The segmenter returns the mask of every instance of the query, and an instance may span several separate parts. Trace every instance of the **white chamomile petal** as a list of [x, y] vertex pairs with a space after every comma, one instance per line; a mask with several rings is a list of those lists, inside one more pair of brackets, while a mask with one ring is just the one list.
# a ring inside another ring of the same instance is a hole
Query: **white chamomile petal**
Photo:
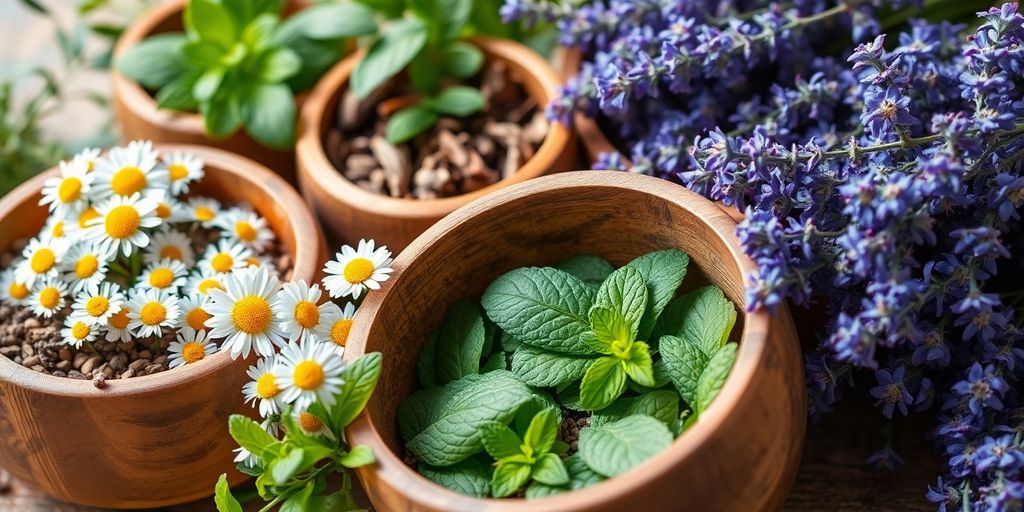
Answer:
[[119, 312], [125, 303], [125, 297], [117, 283], [103, 282], [99, 284], [92, 284], [76, 294], [72, 307], [72, 316], [80, 318], [88, 324], [106, 325], [112, 316]]
[[183, 296], [178, 303], [182, 313], [182, 322], [183, 326], [196, 330], [207, 330], [205, 323], [210, 317], [207, 310], [210, 300], [208, 295], [201, 295], [197, 293], [194, 293]]
[[163, 290], [173, 294], [186, 285], [188, 271], [183, 262], [166, 258], [157, 262], [151, 263], [144, 269], [135, 286], [141, 289], [152, 289]]
[[388, 279], [393, 271], [390, 267], [392, 261], [391, 254], [386, 247], [374, 248], [374, 240], [360, 240], [357, 250], [347, 246], [343, 246], [341, 252], [336, 254], [336, 259], [328, 262], [325, 266], [324, 270], [327, 275], [322, 280], [325, 288], [333, 298], [350, 296], [354, 299], [358, 299], [366, 289], [376, 290], [380, 288], [380, 284]]
[[73, 245], [63, 259], [61, 267], [63, 273], [61, 278], [72, 285], [72, 292], [76, 293], [92, 285], [98, 285], [104, 281], [108, 271], [108, 266], [111, 255], [103, 252], [94, 242], [80, 242]]
[[276, 356], [268, 356], [257, 361], [256, 365], [248, 368], [247, 373], [251, 380], [243, 386], [243, 393], [246, 404], [252, 402], [254, 408], [258, 405], [260, 416], [265, 417], [281, 413], [285, 405], [282, 399], [281, 390], [277, 383], [277, 378], [275, 373], [276, 365]]
[[327, 302], [327, 306], [322, 313], [322, 320], [315, 334], [316, 339], [335, 345], [339, 353], [343, 353], [345, 347], [352, 327], [356, 309], [353, 303], [349, 302], [342, 308], [331, 302]]
[[218, 219], [221, 213], [221, 207], [220, 203], [213, 199], [202, 197], [197, 197], [189, 200], [185, 205], [185, 213], [189, 221], [198, 222], [204, 227], [213, 227], [213, 223]]
[[207, 310], [211, 317], [205, 324], [211, 328], [210, 336], [216, 339], [223, 339], [222, 350], [230, 351], [232, 358], [247, 357], [254, 348], [259, 356], [268, 356], [274, 354], [274, 345], [283, 346], [286, 338], [274, 321], [279, 305], [276, 294], [280, 286], [278, 278], [270, 273], [264, 268], [245, 268], [226, 275], [224, 279], [224, 290], [214, 289], [209, 290], [211, 301]]
[[[254, 468], [260, 465], [260, 458], [244, 448], [240, 447], [233, 450], [236, 454], [234, 462], [238, 463], [250, 468]], [[269, 418], [261, 422], [261, 427], [273, 437], [278, 439], [279, 435], [278, 423]]]
[[295, 410], [304, 411], [315, 401], [319, 401], [326, 407], [332, 407], [342, 384], [341, 374], [345, 365], [332, 344], [310, 340], [300, 344], [290, 343], [280, 352], [276, 374], [282, 392], [284, 401], [292, 404]]
[[75, 155], [74, 154], [73, 161], [77, 164], [82, 165], [85, 169], [87, 173], [93, 173], [95, 170], [97, 162], [100, 156], [101, 150], [97, 148], [85, 148]]
[[176, 199], [165, 197], [157, 201], [157, 205], [155, 211], [156, 216], [165, 224], [172, 224], [185, 222], [189, 222], [190, 220], [186, 207]]
[[163, 336], [163, 329], [173, 329], [177, 327], [180, 319], [180, 310], [177, 297], [162, 290], [148, 289], [143, 291], [136, 290], [128, 301], [128, 314], [129, 322], [128, 327], [138, 338], [146, 338], [152, 336]]
[[79, 348], [86, 343], [90, 343], [96, 339], [98, 332], [98, 326], [88, 324], [81, 319], [72, 316], [67, 318], [65, 321], [64, 327], [61, 331], [61, 336], [63, 341], [72, 347]]
[[60, 312], [66, 304], [65, 296], [68, 294], [68, 287], [66, 283], [58, 279], [50, 278], [45, 278], [37, 281], [31, 298], [29, 302], [32, 312], [38, 317], [48, 318]]
[[122, 303], [117, 311], [107, 319], [104, 329], [105, 329], [104, 336], [105, 340], [111, 342], [126, 343], [134, 340], [133, 334], [128, 328], [130, 321], [129, 316], [129, 310], [126, 304]]
[[197, 331], [188, 327], [184, 327], [178, 331], [176, 339], [170, 343], [168, 348], [169, 356], [169, 367], [174, 368], [185, 365], [197, 363], [216, 352], [217, 348], [216, 344], [209, 340], [205, 331]]
[[323, 436], [332, 440], [337, 438], [330, 430], [319, 416], [308, 411], [296, 409], [292, 411], [292, 417], [295, 422], [303, 433], [310, 436]]
[[87, 232], [90, 221], [99, 217], [99, 211], [94, 203], [84, 209], [76, 215], [66, 218], [62, 227], [65, 237], [70, 241], [79, 241], [85, 238], [85, 233]]
[[30, 288], [34, 285], [37, 279], [50, 278], [57, 278], [59, 274], [59, 266], [69, 247], [68, 241], [64, 239], [54, 239], [46, 237], [38, 237], [31, 240], [23, 251], [21, 263], [17, 266], [16, 279]]
[[221, 240], [214, 244], [209, 245], [204, 253], [202, 260], [198, 264], [199, 270], [207, 274], [226, 274], [238, 269], [246, 267], [246, 260], [252, 256], [252, 251], [245, 246], [237, 242], [229, 240]]
[[126, 146], [113, 148], [108, 152], [106, 158], [97, 158], [94, 184], [96, 200], [104, 200], [114, 197], [131, 197], [137, 194], [158, 200], [163, 198], [169, 183], [167, 170], [156, 167], [157, 155], [150, 141], [133, 141]]
[[163, 223], [155, 214], [157, 200], [136, 194], [128, 197], [116, 196], [101, 204], [97, 209], [99, 216], [87, 222], [87, 228], [84, 234], [84, 239], [93, 241], [106, 253], [114, 255], [120, 253], [127, 257], [137, 248], [145, 248], [150, 244], [150, 238], [146, 231]]
[[31, 296], [31, 289], [16, 278], [16, 270], [20, 265], [20, 263], [14, 263], [11, 267], [0, 272], [0, 296], [5, 304], [12, 306], [19, 306], [25, 304]]
[[304, 280], [286, 283], [277, 295], [280, 306], [277, 316], [279, 329], [284, 332], [290, 341], [302, 341], [313, 336], [315, 331], [320, 329], [324, 311], [329, 308], [328, 303], [318, 305], [322, 294], [319, 285], [308, 286]]
[[168, 173], [171, 195], [176, 196], [188, 192], [190, 184], [203, 178], [204, 174], [204, 164], [203, 160], [190, 153], [182, 151], [174, 151], [161, 156], [162, 162]]
[[233, 208], [222, 213], [214, 222], [214, 226], [222, 230], [224, 238], [238, 242], [257, 252], [263, 252], [274, 238], [273, 232], [269, 228], [266, 220], [253, 212], [238, 208]]
[[190, 239], [187, 235], [179, 231], [172, 229], [165, 229], [156, 231], [151, 237], [150, 245], [146, 248], [145, 261], [148, 263], [153, 263], [165, 259], [165, 258], [182, 262], [187, 267], [192, 267], [195, 263], [195, 258]]
[[224, 283], [225, 277], [230, 274], [218, 274], [210, 272], [196, 271], [189, 276], [185, 289], [186, 293], [208, 297], [211, 290], [216, 289], [225, 290]]
[[62, 219], [76, 215], [88, 206], [94, 175], [87, 172], [85, 162], [74, 161], [68, 162], [59, 162], [60, 175], [47, 179], [44, 183], [42, 190], [42, 197], [39, 204], [48, 206], [49, 210], [54, 217]]

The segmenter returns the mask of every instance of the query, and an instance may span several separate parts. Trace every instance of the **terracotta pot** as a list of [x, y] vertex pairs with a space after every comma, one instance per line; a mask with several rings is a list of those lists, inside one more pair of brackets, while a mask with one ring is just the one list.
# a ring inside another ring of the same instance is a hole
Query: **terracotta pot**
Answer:
[[[91, 382], [40, 374], [0, 356], [0, 453], [0, 466], [22, 481], [57, 499], [90, 506], [120, 508], [156, 507], [187, 502], [211, 495], [218, 476], [226, 471], [232, 484], [246, 479], [234, 469], [232, 449], [237, 447], [227, 432], [227, 418], [234, 413], [254, 414], [253, 408], [243, 404], [241, 390], [249, 361], [231, 359], [226, 352], [214, 354], [206, 361], [157, 374], [107, 382], [107, 387], [98, 390]], [[195, 193], [227, 202], [247, 202], [267, 221], [295, 262], [292, 278], [312, 281], [326, 255], [322, 236], [314, 218], [296, 192], [285, 181], [257, 162], [216, 149], [181, 145], [157, 145], [158, 151], [187, 150], [206, 160], [206, 178], [192, 187]], [[14, 240], [35, 235], [44, 223], [48, 210], [38, 205], [42, 183], [59, 172], [55, 168], [28, 181], [0, 200], [0, 248], [7, 248]]]
[[438, 328], [448, 307], [462, 297], [479, 297], [490, 281], [517, 267], [550, 265], [576, 254], [597, 254], [619, 266], [649, 251], [673, 247], [687, 252], [692, 260], [684, 286], [690, 288], [710, 281], [743, 310], [744, 284], [754, 269], [733, 233], [736, 224], [712, 203], [683, 188], [660, 179], [617, 172], [586, 171], [541, 178], [490, 195], [455, 212], [422, 235], [394, 261], [395, 275], [379, 292], [370, 294], [359, 310], [345, 356], [348, 360], [373, 351], [382, 352], [384, 373], [365, 411], [347, 431], [351, 444], [369, 444], [378, 459], [375, 465], [360, 469], [359, 477], [378, 510], [478, 512], [605, 512], [629, 510], [677, 511], [685, 504], [701, 511], [759, 511], [779, 509], [790, 488], [801, 456], [805, 427], [804, 371], [792, 320], [784, 307], [773, 317], [763, 310], [741, 315], [732, 336], [739, 341], [738, 359], [722, 391], [697, 424], [677, 439], [672, 446], [627, 473], [581, 491], [538, 500], [481, 500], [457, 494], [433, 483], [404, 464], [396, 420], [397, 405], [415, 390], [415, 364], [426, 334]]
[[[295, 165], [294, 152], [271, 149], [263, 146], [245, 133], [243, 129], [224, 139], [215, 139], [206, 134], [203, 117], [196, 113], [185, 113], [164, 109], [158, 109], [154, 97], [136, 82], [114, 70], [112, 74], [113, 104], [121, 132], [121, 139], [125, 142], [138, 139], [151, 140], [156, 143], [173, 143], [207, 145], [243, 155], [265, 165], [291, 183], [295, 184]], [[114, 49], [114, 62], [129, 49], [151, 35], [182, 30], [182, 13], [187, 0], [168, 0], [140, 17], [126, 29]], [[295, 12], [309, 5], [310, 0], [289, 0], [286, 5], [286, 13]], [[303, 98], [299, 96], [300, 107]]]
[[[378, 195], [364, 190], [344, 177], [329, 160], [324, 148], [325, 135], [334, 122], [338, 103], [352, 73], [364, 52], [359, 52], [345, 60], [325, 75], [306, 101], [300, 116], [300, 134], [296, 150], [300, 188], [329, 233], [345, 243], [353, 244], [362, 238], [372, 238], [398, 253], [416, 237], [440, 219], [460, 207], [501, 188], [552, 172], [569, 170], [575, 166], [576, 146], [572, 130], [558, 124], [551, 124], [548, 134], [535, 154], [513, 176], [477, 191], [453, 197], [433, 200], [400, 199]], [[523, 85], [528, 94], [540, 105], [545, 105], [556, 95], [560, 80], [557, 74], [545, 60], [528, 48], [510, 40], [483, 38], [473, 38], [469, 40], [483, 51], [487, 61], [501, 60], [524, 79]]]

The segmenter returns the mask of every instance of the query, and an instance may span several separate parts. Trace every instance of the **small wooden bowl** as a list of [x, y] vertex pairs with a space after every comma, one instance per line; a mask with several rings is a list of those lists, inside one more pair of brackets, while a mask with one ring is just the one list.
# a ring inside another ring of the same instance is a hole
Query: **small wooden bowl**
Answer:
[[[291, 183], [295, 183], [295, 163], [294, 152], [271, 149], [263, 146], [248, 135], [243, 129], [224, 139], [215, 139], [206, 134], [204, 120], [200, 114], [179, 112], [158, 108], [154, 97], [135, 81], [121, 74], [114, 68], [112, 72], [113, 102], [115, 113], [121, 129], [121, 139], [125, 142], [138, 139], [151, 140], [155, 143], [173, 143], [207, 145], [243, 155], [268, 167]], [[126, 29], [114, 48], [114, 62], [127, 51], [151, 35], [182, 30], [182, 13], [188, 0], [168, 0], [140, 17]], [[309, 0], [287, 0], [286, 13], [296, 12], [310, 5]]]
[[586, 171], [556, 175], [513, 186], [468, 205], [441, 221], [411, 244], [394, 262], [395, 276], [378, 292], [371, 293], [358, 311], [345, 358], [350, 360], [369, 352], [382, 352], [384, 373], [365, 411], [348, 429], [349, 442], [371, 446], [378, 463], [359, 470], [359, 477], [378, 510], [473, 512], [605, 512], [628, 510], [673, 511], [688, 507], [705, 511], [759, 511], [779, 509], [790, 488], [801, 457], [805, 427], [804, 370], [792, 320], [785, 307], [773, 316], [763, 310], [742, 314], [732, 336], [740, 342], [738, 358], [723, 390], [698, 423], [657, 456], [627, 473], [587, 489], [540, 500], [481, 500], [454, 493], [427, 480], [402, 462], [403, 446], [396, 428], [397, 405], [415, 390], [415, 364], [426, 335], [439, 327], [446, 309], [459, 298], [479, 297], [488, 284], [501, 274], [518, 267], [550, 265], [576, 254], [597, 254], [619, 266], [649, 251], [675, 247], [690, 255], [686, 287], [713, 282], [743, 311], [745, 283], [754, 269], [734, 234], [735, 223], [712, 203], [681, 187], [656, 178], [617, 172]]
[[[299, 185], [305, 197], [323, 222], [327, 232], [345, 243], [353, 244], [362, 238], [372, 238], [396, 252], [400, 251], [416, 237], [440, 219], [458, 208], [501, 188], [549, 173], [569, 170], [576, 166], [576, 145], [572, 130], [555, 122], [550, 125], [548, 134], [535, 154], [511, 177], [477, 191], [453, 197], [433, 200], [397, 199], [372, 193], [361, 188], [344, 177], [328, 158], [324, 148], [326, 134], [333, 122], [342, 93], [348, 84], [348, 79], [364, 52], [358, 52], [345, 60], [326, 74], [307, 99], [300, 116], [300, 134], [296, 149]], [[486, 61], [500, 60], [507, 63], [511, 69], [524, 78], [523, 88], [541, 107], [554, 98], [561, 82], [558, 75], [546, 61], [531, 50], [514, 41], [481, 37], [468, 39], [484, 52]]]
[[[57, 377], [33, 371], [0, 356], [0, 453], [0, 466], [22, 481], [59, 500], [98, 507], [127, 508], [157, 507], [193, 501], [211, 495], [220, 473], [228, 472], [231, 483], [241, 483], [246, 477], [234, 469], [232, 450], [237, 447], [227, 431], [227, 419], [232, 413], [254, 414], [252, 406], [244, 405], [241, 392], [250, 360], [232, 360], [227, 352], [216, 353], [204, 362], [152, 375], [109, 381], [104, 389], [98, 389], [89, 381]], [[195, 193], [229, 203], [246, 201], [265, 218], [294, 260], [293, 279], [313, 280], [326, 256], [325, 245], [314, 217], [291, 186], [264, 166], [248, 159], [218, 149], [181, 145], [157, 145], [159, 152], [186, 150], [205, 160], [206, 177], [192, 188]], [[46, 221], [47, 208], [38, 205], [43, 181], [59, 173], [55, 167], [22, 185], [0, 200], [0, 249], [5, 250], [16, 239], [34, 236]]]

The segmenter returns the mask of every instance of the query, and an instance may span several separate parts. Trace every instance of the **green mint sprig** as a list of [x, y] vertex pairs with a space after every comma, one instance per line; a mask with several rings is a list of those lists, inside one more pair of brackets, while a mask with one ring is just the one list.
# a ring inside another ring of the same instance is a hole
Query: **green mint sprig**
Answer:
[[484, 425], [482, 432], [482, 441], [486, 450], [496, 461], [491, 483], [491, 492], [494, 497], [505, 497], [514, 494], [527, 483], [532, 481], [549, 486], [563, 486], [569, 483], [570, 476], [559, 454], [565, 453], [569, 446], [558, 440], [559, 424], [557, 411], [553, 409], [546, 409], [534, 415], [522, 437], [502, 422], [494, 422]]

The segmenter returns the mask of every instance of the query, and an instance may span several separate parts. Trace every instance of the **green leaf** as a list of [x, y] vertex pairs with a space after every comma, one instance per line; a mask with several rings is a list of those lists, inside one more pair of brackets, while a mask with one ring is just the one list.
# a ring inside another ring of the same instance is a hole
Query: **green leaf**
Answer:
[[490, 482], [494, 469], [475, 458], [469, 458], [457, 464], [446, 467], [437, 467], [421, 464], [417, 468], [422, 475], [445, 488], [470, 496], [481, 498], [490, 496]]
[[503, 370], [507, 369], [507, 364], [505, 354], [501, 352], [497, 352], [490, 355], [481, 367], [481, 373], [484, 373], [497, 370]]
[[310, 509], [310, 499], [315, 487], [315, 481], [310, 481], [298, 492], [293, 494], [283, 503], [278, 512], [306, 512]]
[[559, 486], [568, 484], [570, 480], [570, 476], [563, 463], [561, 458], [551, 452], [540, 456], [533, 466], [531, 474], [532, 479], [547, 485], [554, 486]]
[[373, 12], [360, 4], [352, 3], [345, 4], [321, 4], [303, 10], [289, 17], [282, 24], [282, 28], [286, 25], [294, 25], [302, 34], [311, 39], [318, 40], [334, 40], [349, 37], [361, 37], [376, 34], [379, 28], [374, 18]]
[[596, 295], [594, 305], [613, 309], [621, 313], [624, 318], [630, 334], [630, 341], [637, 339], [637, 335], [641, 320], [647, 306], [647, 286], [641, 273], [633, 267], [625, 266], [614, 272], [603, 282]]
[[580, 396], [580, 383], [575, 382], [557, 391], [557, 398], [560, 405], [565, 408], [571, 410], [581, 412], [588, 411], [582, 406]]
[[610, 423], [629, 416], [641, 414], [653, 417], [669, 426], [678, 418], [680, 396], [673, 390], [655, 390], [633, 398], [620, 398], [608, 407], [594, 413], [591, 418], [590, 426], [597, 427]]
[[565, 271], [573, 275], [585, 283], [599, 289], [600, 286], [615, 269], [609, 262], [599, 257], [591, 255], [581, 255], [563, 261], [556, 265], [555, 268]]
[[516, 377], [529, 385], [539, 387], [555, 387], [581, 379], [589, 366], [594, 360], [591, 356], [580, 356], [555, 353], [529, 345], [523, 344], [513, 353], [511, 368]]
[[456, 41], [442, 49], [440, 64], [443, 70], [447, 73], [457, 78], [469, 78], [477, 74], [483, 66], [484, 60], [484, 53], [474, 45], [461, 41]]
[[222, 67], [216, 67], [205, 70], [200, 76], [193, 86], [192, 93], [195, 98], [201, 102], [205, 102], [211, 100], [217, 92], [223, 82], [226, 70]]
[[117, 61], [116, 66], [117, 70], [145, 87], [152, 89], [158, 89], [173, 81], [188, 69], [189, 65], [184, 59], [183, 54], [186, 39], [183, 34], [161, 34], [150, 37], [127, 50]]
[[484, 319], [479, 307], [473, 302], [463, 299], [455, 303], [449, 310], [441, 327], [437, 348], [436, 367], [438, 381], [443, 384], [461, 378], [466, 375], [478, 373], [486, 337]]
[[696, 402], [694, 406], [695, 415], [699, 415], [706, 411], [711, 402], [715, 399], [724, 385], [736, 359], [738, 347], [737, 343], [730, 343], [718, 349], [708, 362], [707, 366], [698, 381], [696, 393]]
[[633, 338], [626, 320], [618, 310], [612, 307], [595, 305], [591, 308], [589, 316], [594, 336], [588, 336], [585, 340], [592, 349], [603, 354], [613, 354], [618, 349], [628, 347]]
[[35, 0], [20, 0], [22, 4], [31, 9], [39, 13], [44, 15], [48, 15], [49, 13], [48, 11], [42, 4]]
[[272, 84], [282, 82], [298, 73], [302, 67], [302, 63], [298, 55], [286, 48], [275, 48], [263, 54], [257, 64], [258, 68], [256, 72], [257, 78], [264, 83]]
[[689, 261], [688, 255], [676, 249], [652, 252], [635, 259], [625, 266], [636, 268], [640, 273], [647, 285], [648, 291], [648, 298], [646, 308], [639, 327], [638, 338], [647, 340], [655, 324], [667, 304], [671, 301], [685, 276]]
[[541, 389], [532, 388], [531, 391], [534, 395], [533, 400], [522, 405], [517, 412], [514, 421], [514, 430], [518, 432], [526, 432], [535, 416], [548, 409], [555, 410], [557, 418], [557, 423], [561, 424], [562, 417], [558, 405], [550, 395]]
[[428, 336], [421, 350], [417, 363], [417, 374], [421, 384], [424, 389], [432, 388], [441, 385], [437, 379], [436, 368], [437, 345], [440, 336], [438, 332], [434, 332]]
[[653, 365], [648, 346], [645, 342], [637, 342], [631, 343], [627, 357], [623, 362], [623, 366], [624, 370], [630, 379], [644, 386], [655, 386], [656, 383], [654, 378]]
[[500, 373], [493, 375], [469, 375], [459, 380], [451, 382], [442, 387], [419, 391], [402, 401], [399, 406], [398, 415], [399, 428], [404, 440], [408, 441], [424, 430], [427, 426], [441, 415], [444, 405], [454, 399], [460, 393], [481, 383], [488, 383], [495, 379], [504, 377]]
[[235, 499], [230, 490], [226, 474], [221, 474], [215, 487], [215, 504], [219, 512], [242, 512], [241, 504]]
[[497, 498], [501, 498], [509, 496], [513, 494], [529, 480], [531, 472], [531, 465], [520, 463], [502, 463], [497, 466], [493, 474], [491, 484], [492, 495]]
[[577, 490], [585, 488], [604, 480], [604, 477], [592, 471], [577, 453], [563, 460], [563, 464], [567, 471], [570, 479], [567, 485], [555, 486], [551, 486], [535, 482], [528, 487], [526, 494], [526, 499], [535, 499], [573, 490]]
[[192, 89], [198, 77], [193, 73], [186, 73], [169, 83], [160, 88], [155, 98], [157, 102], [157, 107], [163, 109], [170, 109], [185, 112], [193, 112], [198, 109], [199, 103], [192, 94]]
[[501, 459], [522, 454], [521, 446], [523, 445], [523, 440], [504, 423], [496, 422], [490, 422], [485, 424], [481, 428], [481, 440], [485, 449], [489, 455], [495, 459]]
[[549, 452], [557, 439], [560, 424], [557, 412], [553, 408], [544, 410], [535, 415], [530, 423], [528, 428], [524, 434], [523, 443], [533, 449], [535, 453], [545, 453]]
[[465, 86], [452, 86], [443, 90], [440, 94], [426, 100], [423, 105], [437, 113], [460, 117], [465, 117], [476, 113], [483, 109], [485, 100], [481, 92], [476, 88]]
[[612, 477], [623, 473], [647, 460], [670, 445], [673, 439], [671, 432], [661, 421], [645, 415], [635, 415], [598, 427], [590, 427], [580, 430], [579, 454], [592, 470], [606, 477]]
[[201, 39], [212, 41], [225, 49], [231, 48], [236, 40], [238, 34], [237, 29], [231, 15], [223, 5], [214, 0], [189, 0], [185, 10], [185, 23], [188, 30], [196, 34]]
[[655, 330], [662, 335], [674, 335], [693, 343], [698, 343], [706, 353], [712, 353], [725, 343], [736, 320], [737, 312], [732, 302], [727, 299], [721, 289], [714, 286], [705, 286], [679, 298], [673, 299], [662, 315]]
[[555, 352], [574, 354], [589, 354], [594, 353], [581, 338], [582, 334], [590, 330], [588, 313], [594, 298], [594, 291], [568, 273], [551, 268], [520, 268], [504, 274], [491, 283], [483, 295], [482, 304], [488, 315], [502, 330], [523, 342]]
[[418, 19], [406, 19], [395, 23], [385, 35], [373, 43], [365, 56], [356, 67], [351, 78], [351, 85], [358, 98], [364, 99], [377, 88], [404, 68], [420, 51], [426, 43], [427, 35], [427, 27]]
[[661, 356], [670, 378], [686, 403], [695, 406], [696, 402], [698, 381], [712, 355], [705, 352], [701, 345], [675, 336], [664, 336], [660, 339], [659, 346]]
[[245, 416], [235, 414], [230, 417], [228, 423], [230, 433], [239, 446], [249, 451], [258, 457], [263, 458], [264, 453], [273, 446], [278, 444], [278, 440], [271, 435], [257, 422]]
[[201, 69], [212, 67], [220, 64], [225, 52], [223, 48], [212, 42], [202, 40], [188, 41], [181, 49], [182, 54], [194, 68]]
[[424, 132], [436, 124], [439, 118], [437, 114], [421, 104], [417, 104], [400, 110], [391, 116], [387, 122], [385, 135], [388, 141], [394, 144], [399, 144], [407, 141]]
[[305, 456], [304, 450], [300, 448], [294, 448], [283, 457], [274, 462], [269, 468], [270, 474], [275, 484], [282, 485], [298, 472], [302, 469]]
[[257, 141], [268, 147], [276, 149], [288, 149], [294, 146], [295, 138], [296, 112], [295, 100], [289, 87], [283, 84], [260, 84], [252, 87], [246, 97], [242, 111], [246, 132]]
[[586, 410], [598, 410], [606, 407], [622, 394], [625, 388], [627, 375], [623, 368], [620, 360], [614, 357], [600, 357], [587, 370], [580, 385], [580, 405]]
[[351, 449], [351, 451], [340, 458], [339, 462], [344, 466], [350, 468], [355, 468], [364, 466], [375, 463], [375, 457], [371, 448], [366, 445], [357, 445]]
[[223, 139], [233, 134], [242, 123], [241, 113], [237, 100], [232, 97], [231, 97], [200, 103], [200, 112], [203, 116], [207, 134], [216, 139]]
[[362, 356], [348, 364], [341, 373], [342, 384], [340, 390], [336, 395], [336, 403], [331, 409], [331, 422], [335, 430], [335, 434], [341, 434], [342, 429], [350, 424], [363, 409], [373, 392], [381, 374], [381, 353], [374, 352]]

